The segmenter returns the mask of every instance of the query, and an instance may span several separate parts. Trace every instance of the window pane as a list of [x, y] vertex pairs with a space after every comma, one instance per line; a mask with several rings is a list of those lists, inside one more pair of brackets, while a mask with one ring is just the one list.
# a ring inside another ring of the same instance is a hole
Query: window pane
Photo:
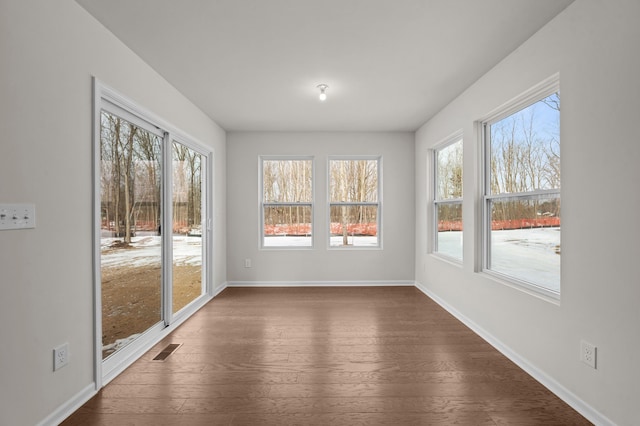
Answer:
[[312, 228], [311, 224], [312, 212], [311, 206], [305, 205], [299, 206], [264, 206], [263, 246], [268, 247], [312, 247]]
[[330, 246], [348, 246], [379, 247], [377, 224], [378, 206], [346, 205], [331, 205], [330, 210], [331, 223], [330, 226]]
[[162, 320], [161, 303], [161, 271], [162, 253], [160, 232], [161, 204], [161, 162], [162, 138], [110, 113], [101, 112], [100, 161], [101, 245], [102, 351], [104, 359], [129, 344], [150, 327]]
[[312, 202], [312, 160], [263, 160], [263, 202]]
[[555, 93], [489, 126], [489, 134], [491, 158], [490, 171], [490, 194], [513, 193], [560, 188], [560, 138], [559, 129], [560, 125], [559, 94]]
[[463, 256], [463, 240], [462, 203], [439, 203], [437, 206], [437, 229], [436, 252], [442, 254], [461, 260]]
[[330, 160], [330, 198], [331, 202], [378, 202], [378, 160]]
[[436, 199], [439, 200], [458, 198], [462, 198], [463, 168], [463, 149], [462, 140], [461, 140], [436, 151], [436, 179], [437, 185], [436, 192]]
[[489, 201], [489, 210], [491, 214], [490, 249], [490, 262], [489, 269], [558, 293], [560, 292], [560, 234], [560, 199], [559, 194], [522, 200]]
[[202, 265], [203, 255], [202, 230], [202, 155], [184, 145], [174, 141], [172, 145], [173, 183], [172, 199], [173, 221], [172, 239], [173, 243], [173, 261], [172, 312], [175, 313], [203, 294]]
[[297, 159], [287, 160], [262, 158], [262, 212], [263, 216], [262, 233], [262, 247], [312, 247], [312, 212], [313, 192], [312, 188], [313, 170], [313, 159]]
[[[486, 165], [486, 211], [489, 216], [485, 224], [487, 240], [485, 246], [487, 250], [485, 268], [535, 288], [560, 295], [560, 237], [561, 233], [560, 218], [560, 194], [561, 182], [560, 159], [560, 93], [555, 92], [518, 111], [487, 126], [486, 133], [488, 159]], [[519, 194], [512, 197], [507, 194]], [[506, 196], [493, 197], [502, 194]]]

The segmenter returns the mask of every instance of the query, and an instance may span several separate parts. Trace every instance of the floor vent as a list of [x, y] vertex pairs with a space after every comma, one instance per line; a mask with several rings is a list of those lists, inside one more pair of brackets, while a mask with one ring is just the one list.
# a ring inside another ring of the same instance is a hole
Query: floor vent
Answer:
[[182, 345], [180, 344], [169, 344], [166, 348], [161, 351], [157, 356], [152, 359], [155, 361], [163, 361], [176, 350]]

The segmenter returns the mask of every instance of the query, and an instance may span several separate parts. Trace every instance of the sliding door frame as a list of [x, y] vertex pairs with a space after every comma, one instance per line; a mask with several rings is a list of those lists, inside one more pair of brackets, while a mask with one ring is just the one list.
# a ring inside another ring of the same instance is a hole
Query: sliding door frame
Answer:
[[[94, 77], [93, 82], [93, 162], [92, 166], [93, 186], [93, 274], [94, 296], [93, 300], [94, 318], [94, 378], [96, 391], [100, 389], [210, 300], [213, 296], [213, 273], [212, 269], [213, 253], [212, 204], [213, 172], [213, 154], [212, 150], [140, 106], [136, 103], [107, 86]], [[130, 343], [115, 357], [102, 358], [102, 297], [100, 240], [101, 236], [101, 192], [100, 188], [101, 170], [100, 158], [101, 114], [102, 110], [113, 113], [154, 134], [163, 137], [162, 156], [162, 212], [161, 223], [162, 229], [172, 230], [172, 172], [172, 145], [175, 141], [190, 148], [202, 156], [202, 239], [202, 290], [200, 295], [175, 314], [172, 311], [172, 267], [173, 263], [172, 242], [172, 232], [162, 232], [162, 319]]]

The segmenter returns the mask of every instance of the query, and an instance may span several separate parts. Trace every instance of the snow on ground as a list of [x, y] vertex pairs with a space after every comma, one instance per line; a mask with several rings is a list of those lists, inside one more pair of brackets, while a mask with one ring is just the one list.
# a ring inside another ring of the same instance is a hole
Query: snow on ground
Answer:
[[[264, 247], [311, 247], [312, 241], [311, 237], [303, 236], [267, 236], [264, 241]], [[378, 247], [378, 242], [377, 237], [373, 236], [348, 236], [349, 247], [355, 245], [358, 247]], [[331, 247], [342, 247], [343, 236], [331, 236], [330, 241]]]
[[269, 236], [264, 239], [264, 247], [298, 247], [302, 248], [307, 247], [311, 247], [312, 242], [312, 238], [309, 236]]
[[173, 235], [173, 260], [174, 265], [188, 265], [197, 266], [202, 265], [202, 237], [182, 236]]
[[110, 354], [126, 346], [137, 338], [142, 334], [138, 333], [125, 338], [118, 339], [113, 343], [107, 344], [102, 347], [103, 352], [106, 352]]
[[[151, 266], [160, 266], [161, 258], [161, 236], [146, 236], [142, 235], [132, 238], [131, 248], [115, 248], [110, 246], [116, 241], [122, 241], [122, 238], [101, 238], [101, 267], [115, 267], [119, 268]], [[202, 264], [202, 238], [179, 235], [173, 235], [173, 253], [174, 265], [193, 265], [197, 266]], [[103, 346], [102, 350], [109, 355], [127, 345], [137, 338], [140, 334], [133, 335]]]
[[457, 259], [462, 259], [463, 253], [463, 235], [462, 231], [449, 231], [445, 232], [438, 232], [438, 253]]
[[[378, 247], [378, 236], [348, 236], [348, 240], [349, 246], [364, 247]], [[330, 236], [330, 243], [331, 247], [339, 247], [343, 246], [343, 236]]]
[[[498, 230], [491, 233], [491, 269], [498, 272], [538, 285], [553, 291], [560, 291], [560, 264], [561, 256], [555, 252], [560, 246], [560, 228], [534, 228], [530, 229]], [[454, 257], [459, 257], [461, 252], [462, 236], [460, 231], [439, 232], [439, 252]]]
[[[497, 230], [492, 232], [492, 270], [507, 275], [535, 284], [553, 291], [560, 291], [560, 255], [556, 253], [556, 248], [560, 246], [560, 228], [533, 228], [531, 229]], [[462, 258], [462, 231], [452, 231], [439, 233], [438, 249], [439, 253], [456, 258]], [[265, 247], [311, 247], [311, 237], [299, 236], [270, 236], [265, 239]], [[361, 247], [377, 247], [377, 238], [369, 236], [350, 237], [349, 242], [352, 247], [354, 243]], [[330, 241], [331, 247], [342, 247], [342, 236], [331, 236]]]
[[[498, 230], [492, 232], [492, 270], [519, 278], [542, 286], [559, 292], [560, 284], [560, 255], [556, 253], [556, 248], [560, 246], [560, 228], [534, 228], [532, 229]], [[161, 257], [161, 236], [138, 236], [132, 238], [131, 248], [127, 249], [109, 247], [119, 238], [101, 238], [102, 267], [113, 267], [159, 265]], [[185, 265], [202, 265], [202, 237], [177, 235], [173, 237], [174, 264]], [[438, 252], [454, 257], [460, 257], [462, 241], [462, 231], [439, 232]], [[311, 238], [303, 236], [273, 236], [265, 239], [265, 247], [310, 247]], [[377, 247], [377, 238], [369, 236], [349, 237], [349, 244], [355, 243], [361, 247]], [[332, 247], [342, 246], [342, 236], [332, 236], [330, 242]]]
[[[153, 265], [159, 266], [161, 261], [161, 236], [138, 236], [132, 237], [131, 248], [112, 248], [111, 245], [116, 241], [122, 241], [122, 238], [101, 238], [101, 263], [102, 267], [137, 267]], [[202, 238], [189, 236], [173, 235], [173, 254], [174, 264], [179, 265], [202, 265]]]
[[543, 287], [553, 291], [560, 292], [560, 264], [561, 256], [555, 252], [560, 245], [560, 228], [536, 228], [534, 229], [523, 229], [496, 231], [492, 231], [492, 242], [491, 269]]

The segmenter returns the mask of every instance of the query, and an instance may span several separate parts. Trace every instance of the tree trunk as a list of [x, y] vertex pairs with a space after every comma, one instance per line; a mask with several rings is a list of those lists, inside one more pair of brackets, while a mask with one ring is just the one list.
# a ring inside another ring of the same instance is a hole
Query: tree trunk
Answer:
[[124, 187], [125, 209], [125, 231], [124, 242], [128, 244], [131, 243], [132, 231], [132, 222], [133, 208], [132, 210], [133, 202], [133, 192], [131, 186], [133, 182], [132, 175], [132, 167], [134, 151], [133, 143], [137, 128], [130, 124], [130, 131], [127, 143], [128, 150], [126, 150], [126, 164], [124, 176]]

